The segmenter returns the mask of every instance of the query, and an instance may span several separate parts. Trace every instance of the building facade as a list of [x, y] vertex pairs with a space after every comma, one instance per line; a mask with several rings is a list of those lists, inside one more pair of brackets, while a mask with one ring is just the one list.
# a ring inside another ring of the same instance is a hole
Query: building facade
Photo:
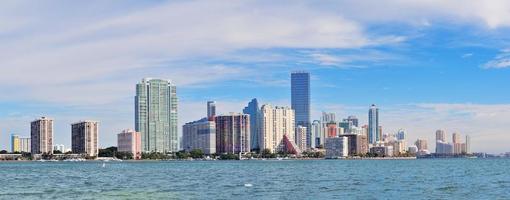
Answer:
[[260, 139], [261, 150], [265, 149], [269, 149], [271, 152], [276, 153], [278, 147], [281, 143], [285, 134], [289, 140], [295, 142], [295, 112], [291, 108], [285, 107], [274, 107], [268, 104], [266, 104], [261, 107], [260, 112]]
[[245, 153], [250, 152], [250, 116], [246, 114], [242, 114], [230, 113], [232, 114], [216, 116], [215, 122], [216, 126], [216, 152], [219, 154], [234, 153], [232, 154]]
[[424, 151], [428, 150], [428, 147], [427, 140], [423, 139], [417, 139], [415, 143], [416, 147], [417, 147], [418, 151]]
[[314, 137], [314, 141], [312, 141], [312, 147], [317, 148], [321, 146], [323, 147], [324, 145], [324, 139], [325, 137], [324, 132], [324, 128], [323, 130], [321, 121], [317, 120], [314, 120], [311, 125], [311, 134], [313, 139]]
[[117, 143], [118, 151], [121, 152], [127, 152], [132, 154], [134, 159], [141, 159], [142, 154], [141, 143], [141, 133], [135, 131], [130, 129], [126, 129], [121, 132], [121, 133], [117, 134]]
[[307, 128], [303, 126], [300, 125], [296, 127], [295, 136], [295, 142], [297, 146], [301, 151], [305, 151], [307, 148], [306, 136], [307, 130], [306, 130]]
[[177, 108], [178, 101], [176, 87], [170, 80], [154, 79], [146, 78], [136, 85], [135, 108], [135, 130], [141, 133], [142, 145], [142, 150], [146, 152], [175, 152], [179, 150], [178, 131], [178, 115]]
[[251, 144], [250, 145], [252, 150], [254, 151], [258, 150], [262, 150], [260, 142], [260, 138], [262, 137], [260, 134], [261, 128], [259, 124], [260, 124], [260, 112], [261, 112], [257, 98], [253, 98], [243, 110], [243, 114], [247, 114], [250, 115], [250, 133], [251, 137], [250, 140]]
[[53, 150], [53, 119], [51, 119], [44, 117], [40, 117], [42, 118], [36, 119], [37, 120], [31, 122], [31, 151], [32, 155], [39, 154], [47, 153], [48, 154], [52, 154]]
[[369, 119], [368, 130], [368, 135], [369, 143], [372, 144], [376, 144], [379, 140], [380, 142], [382, 138], [380, 138], [381, 134], [379, 128], [379, 109], [373, 104], [372, 104], [369, 110], [368, 119]]
[[311, 111], [311, 102], [310, 79], [310, 73], [306, 72], [292, 72], [291, 75], [291, 107], [295, 112], [295, 121], [296, 125], [300, 125], [306, 127], [307, 127], [307, 147], [311, 147], [311, 131], [310, 133], [311, 117], [310, 113]]
[[208, 101], [207, 104], [207, 117], [209, 120], [214, 118], [215, 115], [216, 117], [216, 102], [214, 101]]
[[216, 153], [216, 125], [214, 120], [208, 120], [208, 118], [204, 118], [197, 121], [186, 123], [183, 127], [183, 134], [182, 138], [183, 144], [183, 149], [188, 152], [189, 152], [195, 149], [199, 149], [203, 151], [203, 153], [208, 155]]
[[20, 147], [20, 140], [18, 135], [12, 134], [11, 135], [11, 151], [12, 153], [17, 152], [21, 152]]
[[332, 138], [326, 138], [325, 146], [326, 154], [326, 158], [329, 159], [333, 159], [347, 157], [348, 155], [348, 138], [346, 137], [334, 137]]
[[53, 146], [53, 150], [56, 151], [60, 151], [62, 153], [66, 153], [65, 150], [65, 145], [61, 144], [57, 144]]
[[75, 123], [71, 124], [72, 133], [71, 138], [72, 136], [72, 152], [76, 154], [84, 154], [93, 157], [97, 157], [98, 153], [98, 144], [99, 126], [99, 122], [95, 121], [85, 120], [87, 121], [82, 121]]
[[19, 144], [20, 152], [30, 153], [31, 151], [31, 138], [19, 138]]

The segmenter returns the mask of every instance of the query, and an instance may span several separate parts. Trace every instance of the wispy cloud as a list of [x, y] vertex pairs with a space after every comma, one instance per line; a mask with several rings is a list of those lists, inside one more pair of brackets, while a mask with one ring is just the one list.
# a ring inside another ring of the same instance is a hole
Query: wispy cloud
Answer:
[[506, 68], [510, 67], [510, 49], [503, 49], [495, 58], [482, 65], [482, 68], [487, 69], [497, 69]]

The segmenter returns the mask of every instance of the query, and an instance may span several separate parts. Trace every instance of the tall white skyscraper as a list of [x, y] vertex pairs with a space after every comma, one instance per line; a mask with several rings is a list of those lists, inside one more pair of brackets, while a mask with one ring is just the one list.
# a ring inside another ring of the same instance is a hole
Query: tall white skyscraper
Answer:
[[261, 107], [260, 121], [261, 125], [260, 134], [260, 140], [261, 150], [268, 149], [272, 152], [276, 152], [276, 150], [282, 141], [285, 134], [290, 141], [295, 142], [295, 116], [294, 112], [291, 108], [285, 107], [273, 107], [268, 104], [266, 104]]
[[136, 131], [141, 133], [142, 145], [142, 151], [147, 152], [174, 152], [179, 151], [177, 106], [178, 102], [176, 87], [170, 80], [154, 79], [146, 78], [136, 85], [135, 108], [135, 127]]
[[378, 115], [379, 110], [376, 106], [375, 104], [372, 104], [369, 110], [368, 119], [369, 119], [368, 130], [368, 136], [369, 142], [370, 144], [374, 144], [381, 140], [381, 134], [379, 131], [379, 113]]

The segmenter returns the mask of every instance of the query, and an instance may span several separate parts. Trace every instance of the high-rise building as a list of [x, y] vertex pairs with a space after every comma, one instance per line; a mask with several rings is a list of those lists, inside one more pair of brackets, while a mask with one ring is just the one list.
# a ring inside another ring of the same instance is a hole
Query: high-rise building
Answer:
[[215, 115], [216, 117], [216, 102], [214, 101], [208, 101], [207, 104], [207, 118], [210, 120], [214, 118]]
[[328, 113], [323, 111], [322, 114], [322, 122], [327, 123], [332, 122], [336, 122], [336, 117], [335, 113]]
[[436, 153], [439, 154], [453, 154], [454, 152], [453, 145], [447, 142], [441, 141], [442, 140], [437, 140], [436, 143]]
[[12, 153], [17, 152], [21, 152], [20, 147], [20, 143], [19, 136], [14, 134], [11, 134], [11, 151]]
[[176, 91], [176, 87], [170, 80], [154, 79], [146, 78], [136, 85], [135, 108], [135, 130], [141, 133], [142, 145], [142, 150], [146, 152], [175, 152], [179, 150], [177, 108], [178, 100]]
[[251, 137], [250, 140], [251, 144], [250, 145], [252, 150], [256, 151], [257, 150], [261, 150], [260, 143], [260, 130], [261, 128], [259, 124], [260, 124], [260, 109], [259, 104], [256, 98], [253, 98], [243, 110], [244, 115], [245, 114], [249, 114], [250, 116], [250, 133]]
[[335, 137], [331, 138], [326, 138], [325, 146], [326, 152], [326, 158], [331, 159], [340, 158], [348, 156], [348, 138], [346, 137]]
[[56, 151], [60, 151], [61, 153], [65, 153], [65, 146], [62, 144], [57, 144], [53, 146], [53, 150]]
[[312, 146], [315, 148], [319, 147], [321, 144], [323, 147], [325, 137], [321, 122], [322, 121], [316, 120], [315, 119], [312, 123], [311, 128], [311, 132], [312, 136], [314, 139], [314, 141], [312, 141]]
[[452, 136], [452, 143], [456, 144], [457, 143], [461, 143], [460, 139], [461, 137], [459, 133], [453, 133]]
[[306, 72], [293, 72], [291, 75], [291, 108], [295, 111], [295, 115], [296, 125], [300, 125], [306, 127], [307, 127], [307, 148], [311, 148], [311, 130], [310, 126], [311, 122], [310, 108], [311, 104], [310, 103], [311, 99], [310, 84], [310, 73]]
[[99, 122], [95, 121], [86, 120], [71, 124], [72, 134], [72, 152], [78, 154], [86, 154], [87, 156], [96, 157], [98, 154], [98, 148]]
[[118, 151], [121, 152], [126, 152], [131, 153], [134, 159], [141, 159], [141, 152], [142, 154], [141, 145], [141, 133], [135, 131], [130, 129], [126, 129], [121, 132], [121, 133], [117, 134], [117, 143]]
[[345, 135], [341, 135], [341, 137], [347, 137], [348, 139], [348, 154], [351, 156], [366, 154], [368, 151], [368, 139], [366, 135], [350, 134], [343, 134]]
[[416, 147], [417, 147], [418, 151], [424, 151], [428, 150], [427, 140], [423, 139], [417, 139], [415, 143]]
[[203, 151], [203, 153], [208, 155], [216, 153], [216, 125], [213, 119], [212, 122], [206, 118], [197, 121], [186, 123], [183, 127], [183, 149], [189, 152], [195, 149], [199, 149]]
[[52, 154], [53, 148], [53, 120], [45, 117], [40, 117], [42, 118], [36, 119], [37, 120], [31, 122], [31, 151], [32, 155], [39, 154], [47, 153], [48, 154]]
[[31, 151], [31, 138], [19, 138], [19, 144], [20, 152], [30, 153]]
[[446, 134], [444, 130], [437, 130], [436, 133], [436, 141], [441, 141], [446, 142]]
[[356, 127], [359, 127], [359, 121], [357, 117], [355, 116], [348, 116], [347, 120], [346, 118], [347, 121], [351, 122], [352, 125]]
[[300, 125], [296, 127], [295, 136], [295, 142], [300, 150], [304, 150], [303, 151], [307, 149], [306, 143], [306, 138], [307, 128], [303, 126]]
[[470, 152], [471, 154], [470, 146], [470, 142], [471, 144], [470, 140], [470, 136], [468, 135], [466, 135], [465, 140], [465, 153], [469, 154]]
[[396, 139], [399, 140], [406, 140], [406, 135], [407, 137], [406, 131], [404, 129], [400, 129], [400, 131], [399, 129], [396, 135]]
[[339, 124], [339, 128], [342, 128], [343, 130], [343, 132], [339, 134], [347, 134], [351, 133], [351, 130], [353, 126], [352, 122], [347, 120], [342, 120], [344, 121], [337, 123]]
[[216, 124], [216, 152], [220, 154], [231, 153], [235, 154], [242, 153], [250, 152], [250, 116], [246, 114], [242, 114], [230, 113], [232, 114], [216, 116], [215, 122]]
[[373, 104], [372, 104], [369, 110], [368, 119], [369, 119], [368, 130], [368, 135], [369, 143], [371, 144], [375, 144], [379, 141], [381, 141], [381, 134], [379, 131], [379, 109]]
[[290, 108], [286, 107], [273, 107], [268, 104], [266, 104], [261, 107], [260, 112], [260, 140], [261, 150], [268, 149], [272, 152], [276, 152], [277, 148], [281, 143], [285, 134], [289, 140], [295, 142], [295, 115], [294, 111]]
[[331, 122], [326, 124], [326, 138], [329, 138], [336, 137], [340, 134], [338, 134], [338, 130], [337, 123], [333, 122]]

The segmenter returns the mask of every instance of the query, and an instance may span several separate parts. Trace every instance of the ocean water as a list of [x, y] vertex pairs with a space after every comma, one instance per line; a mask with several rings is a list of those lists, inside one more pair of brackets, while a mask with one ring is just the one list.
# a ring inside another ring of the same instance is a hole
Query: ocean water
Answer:
[[423, 159], [421, 160], [316, 160], [252, 161], [179, 161], [157, 162], [109, 162], [103, 167], [102, 162], [0, 162], [0, 199], [241, 199], [245, 200], [252, 199], [510, 199], [510, 159]]

